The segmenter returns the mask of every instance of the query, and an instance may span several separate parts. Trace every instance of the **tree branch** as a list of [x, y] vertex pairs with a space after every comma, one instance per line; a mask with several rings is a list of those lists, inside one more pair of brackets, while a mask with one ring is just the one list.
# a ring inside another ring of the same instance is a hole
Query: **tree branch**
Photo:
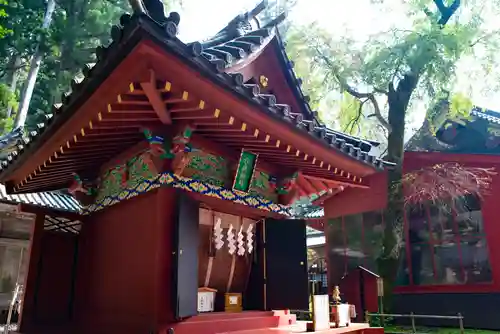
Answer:
[[488, 33], [481, 36], [477, 39], [469, 44], [470, 47], [473, 47], [478, 44], [492, 36], [499, 33], [499, 31], [494, 31], [489, 33]]
[[355, 118], [351, 119], [347, 125], [345, 127], [343, 131], [352, 134], [354, 127], [355, 125], [356, 127], [357, 123], [359, 128], [359, 124], [358, 123], [360, 118], [362, 114], [362, 111], [363, 105], [369, 100], [367, 99], [360, 101], [360, 105], [359, 105], [357, 113]]
[[[372, 104], [374, 108], [375, 116], [380, 123], [390, 132], [392, 131], [391, 125], [386, 121], [382, 115], [377, 101], [373, 92], [367, 93], [362, 93], [358, 91], [349, 85], [339, 74], [337, 70], [337, 66], [331, 62], [331, 60], [327, 57], [316, 47], [316, 52], [321, 59], [331, 68], [333, 74], [337, 80], [339, 84], [341, 89], [344, 90], [352, 96], [358, 99], [368, 99]], [[389, 93], [382, 90], [378, 91], [385, 94]], [[377, 88], [375, 90], [377, 93]]]
[[392, 131], [392, 127], [391, 126], [385, 119], [382, 115], [377, 101], [374, 95], [372, 93], [368, 98], [371, 102], [374, 108], [374, 114], [377, 119], [381, 124], [383, 126], [387, 129], [389, 133]]
[[461, 2], [460, 0], [454, 0], [452, 4], [448, 7], [445, 5], [443, 0], [434, 0], [434, 2], [439, 11], [441, 15], [441, 17], [438, 22], [439, 25], [444, 26], [448, 23], [449, 20], [460, 6]]

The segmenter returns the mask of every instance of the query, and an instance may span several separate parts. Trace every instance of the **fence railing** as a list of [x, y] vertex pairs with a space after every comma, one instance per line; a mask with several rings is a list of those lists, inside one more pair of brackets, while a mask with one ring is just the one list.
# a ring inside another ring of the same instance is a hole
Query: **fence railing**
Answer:
[[415, 313], [405, 314], [396, 314], [374, 313], [370, 313], [366, 312], [366, 320], [369, 324], [371, 317], [375, 317], [380, 318], [383, 326], [384, 322], [385, 322], [385, 318], [410, 318], [411, 321], [412, 331], [413, 334], [417, 334], [416, 319], [439, 319], [458, 320], [460, 332], [461, 334], [465, 334], [463, 319], [464, 321], [464, 317], [459, 313], [455, 316], [449, 316], [429, 315], [413, 314]]

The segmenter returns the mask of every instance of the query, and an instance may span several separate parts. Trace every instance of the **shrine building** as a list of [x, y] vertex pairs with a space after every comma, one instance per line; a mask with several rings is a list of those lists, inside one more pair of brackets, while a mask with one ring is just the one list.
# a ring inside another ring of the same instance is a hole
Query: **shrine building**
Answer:
[[[309, 310], [309, 297], [306, 258], [306, 220], [292, 219], [290, 205], [298, 198], [320, 193], [330, 196], [352, 190], [369, 191], [373, 186], [372, 177], [390, 165], [368, 153], [376, 143], [349, 136], [326, 127], [309, 107], [275, 27], [284, 17], [279, 15], [273, 22], [259, 22], [257, 15], [266, 7], [264, 2], [247, 13], [236, 17], [214, 37], [204, 41], [186, 44], [176, 37], [180, 20], [178, 13], [123, 15], [111, 31], [112, 43], [96, 49], [97, 61], [82, 68], [83, 77], [71, 81], [71, 88], [37, 131], [16, 142], [16, 147], [0, 164], [0, 179], [9, 194], [70, 191], [83, 207], [78, 213], [38, 210], [29, 248], [30, 253], [19, 330], [23, 333], [144, 333], [207, 334], [293, 326], [296, 318], [286, 310]], [[81, 227], [72, 234], [50, 230], [43, 224], [47, 216], [81, 221]], [[383, 333], [383, 329], [368, 329], [368, 324], [352, 324], [344, 333]], [[199, 293], [212, 294], [213, 300], [207, 297], [200, 306]]]
[[[500, 330], [500, 321], [498, 317], [500, 301], [500, 245], [497, 219], [499, 211], [496, 198], [500, 193], [500, 145], [500, 113], [475, 107], [467, 119], [448, 119], [446, 107], [431, 122], [427, 121], [407, 143], [403, 166], [404, 173], [441, 164], [456, 163], [469, 167], [489, 168], [495, 171], [489, 187], [481, 197], [465, 194], [460, 198], [445, 199], [450, 209], [443, 210], [441, 205], [426, 203], [417, 208], [407, 207], [404, 219], [402, 247], [400, 254], [400, 268], [396, 282], [394, 308], [396, 313], [407, 314], [411, 313], [454, 316], [463, 315], [465, 326], [469, 328]], [[328, 285], [345, 284], [344, 277], [360, 266], [377, 273], [376, 258], [380, 252], [380, 242], [384, 229], [383, 211], [386, 206], [386, 178], [384, 172], [373, 175], [370, 189], [348, 189], [323, 202], [324, 212], [315, 212], [313, 217], [308, 218], [316, 229], [324, 231], [326, 243], [324, 251], [328, 265]], [[420, 324], [457, 327], [457, 320], [418, 319]], [[347, 299], [356, 305], [356, 299], [345, 290]]]

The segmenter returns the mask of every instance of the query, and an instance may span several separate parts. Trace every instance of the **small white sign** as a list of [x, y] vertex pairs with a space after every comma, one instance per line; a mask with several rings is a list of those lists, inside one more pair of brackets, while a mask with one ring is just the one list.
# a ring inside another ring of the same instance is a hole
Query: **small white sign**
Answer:
[[215, 292], [198, 292], [198, 312], [213, 312], [214, 310], [214, 304]]
[[338, 318], [339, 322], [338, 323], [339, 327], [344, 327], [349, 325], [350, 323], [350, 308], [349, 304], [341, 304], [337, 306]]
[[382, 278], [377, 278], [377, 294], [379, 297], [383, 297], [384, 295], [384, 283]]
[[233, 305], [237, 305], [238, 303], [238, 296], [230, 296], [229, 299], [229, 304]]
[[328, 330], [330, 328], [329, 295], [313, 295], [313, 323], [314, 331]]

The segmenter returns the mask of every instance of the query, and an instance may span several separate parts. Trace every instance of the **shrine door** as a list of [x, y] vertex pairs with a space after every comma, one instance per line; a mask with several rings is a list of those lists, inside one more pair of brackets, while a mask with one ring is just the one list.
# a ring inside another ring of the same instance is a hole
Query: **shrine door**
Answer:
[[198, 232], [199, 224], [199, 203], [191, 198], [184, 191], [177, 191], [177, 207], [175, 220], [174, 245], [173, 260], [174, 268], [173, 272], [174, 276], [174, 281], [173, 283], [174, 291], [173, 295], [175, 299], [174, 301], [175, 318], [180, 319], [196, 315], [197, 313], [198, 269], [198, 248], [199, 236]]
[[248, 285], [246, 295], [248, 302], [246, 306], [250, 309], [278, 310], [282, 309], [309, 310], [308, 282], [307, 267], [306, 224], [304, 220], [266, 219], [264, 223], [258, 223], [256, 238], [256, 252]]

